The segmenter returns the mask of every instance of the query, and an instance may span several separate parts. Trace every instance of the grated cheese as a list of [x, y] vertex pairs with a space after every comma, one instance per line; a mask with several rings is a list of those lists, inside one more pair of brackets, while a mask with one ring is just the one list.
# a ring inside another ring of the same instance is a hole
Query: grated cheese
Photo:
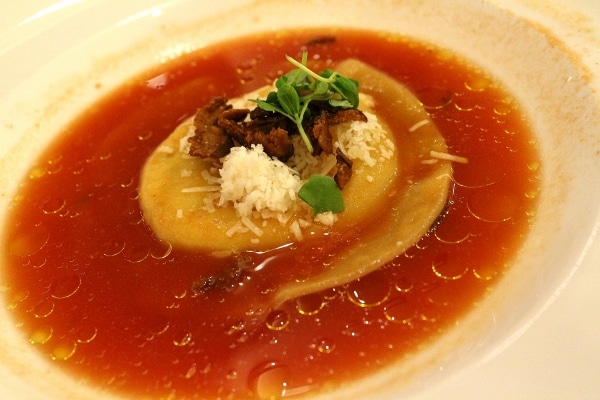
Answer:
[[298, 221], [293, 221], [290, 225], [290, 230], [297, 240], [299, 241], [303, 240], [303, 235], [299, 225]]
[[367, 122], [353, 121], [349, 123], [340, 124], [334, 127], [334, 137], [338, 137], [334, 147], [338, 148], [352, 160], [361, 160], [371, 167], [375, 165], [382, 160], [391, 158], [395, 150], [393, 142], [387, 138], [386, 132], [377, 119], [376, 115], [366, 112], [363, 113], [367, 116]]
[[430, 156], [435, 159], [439, 159], [444, 160], [460, 163], [466, 164], [468, 163], [468, 159], [464, 157], [454, 155], [447, 153], [440, 152], [434, 151], [430, 151]]
[[415, 131], [424, 126], [430, 123], [431, 122], [427, 119], [424, 119], [420, 121], [411, 126], [408, 130], [411, 133], [415, 132]]
[[264, 151], [262, 145], [253, 145], [250, 149], [243, 147], [234, 147], [228, 155], [223, 158], [223, 166], [219, 171], [222, 179], [221, 194], [218, 205], [223, 206], [231, 203], [241, 217], [249, 217], [255, 211], [269, 210], [284, 214], [294, 208], [296, 201], [296, 195], [301, 186], [301, 181], [297, 173], [280, 161], [269, 157]]
[[246, 217], [242, 217], [241, 222], [247, 228], [258, 237], [262, 236], [263, 232], [257, 225], [252, 222], [250, 218]]
[[157, 148], [158, 153], [159, 152], [169, 154], [173, 154], [175, 151], [176, 150], [171, 147], [166, 145], [162, 145]]

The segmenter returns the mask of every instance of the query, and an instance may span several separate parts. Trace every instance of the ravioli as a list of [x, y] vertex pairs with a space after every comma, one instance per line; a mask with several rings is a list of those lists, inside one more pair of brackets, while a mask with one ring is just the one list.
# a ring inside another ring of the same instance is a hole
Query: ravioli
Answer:
[[[141, 177], [140, 200], [145, 220], [158, 237], [176, 246], [220, 252], [238, 252], [244, 250], [266, 250], [309, 237], [319, 237], [333, 230], [345, 230], [354, 225], [362, 223], [381, 205], [378, 199], [385, 198], [393, 186], [397, 176], [400, 159], [394, 144], [395, 138], [384, 124], [377, 129], [383, 130], [385, 143], [379, 143], [370, 153], [374, 160], [353, 159], [353, 177], [343, 190], [345, 210], [337, 215], [333, 226], [313, 221], [310, 209], [297, 198], [295, 206], [285, 213], [272, 213], [271, 218], [264, 218], [265, 213], [257, 213], [253, 216], [241, 216], [231, 204], [215, 205], [217, 193], [213, 191], [220, 176], [212, 161], [189, 156], [185, 144], [194, 129], [191, 118], [178, 127], [151, 155], [144, 166]], [[248, 94], [243, 98], [252, 98], [254, 94]]]
[[[342, 192], [346, 207], [332, 226], [313, 221], [310, 210], [300, 201], [285, 214], [265, 219], [258, 212], [250, 216], [242, 216], [229, 204], [218, 205], [219, 167], [211, 161], [189, 156], [186, 152], [186, 141], [195, 128], [190, 119], [176, 129], [150, 156], [141, 172], [140, 200], [145, 220], [158, 237], [176, 246], [227, 253], [249, 250], [267, 250], [306, 238], [320, 237], [333, 232], [346, 232], [362, 224], [372, 224], [374, 215], [390, 232], [374, 231], [386, 239], [364, 237], [360, 246], [370, 250], [368, 242], [372, 241], [379, 255], [364, 255], [371, 259], [377, 259], [379, 264], [404, 250], [425, 234], [440, 213], [445, 203], [451, 172], [450, 162], [436, 159], [423, 171], [423, 160], [431, 160], [431, 151], [445, 153], [447, 149], [444, 141], [426, 112], [409, 90], [380, 72], [356, 60], [347, 60], [338, 66], [337, 71], [360, 82], [360, 93], [368, 96], [361, 108], [376, 115], [379, 107], [394, 107], [401, 116], [402, 126], [393, 125], [393, 129], [384, 121], [380, 121], [388, 143], [392, 143], [393, 151], [385, 157], [376, 156], [376, 162], [353, 159], [353, 177]], [[279, 292], [292, 296], [305, 293], [304, 289], [297, 292], [285, 286]], [[320, 282], [315, 288], [331, 287], [329, 278]], [[382, 252], [382, 242], [389, 242], [388, 250]], [[403, 137], [401, 147], [396, 144], [398, 137]], [[346, 272], [337, 275], [350, 277], [355, 275]], [[308, 288], [312, 284], [310, 279], [302, 284]], [[375, 155], [386, 151], [375, 147]], [[256, 98], [250, 94], [243, 98]]]

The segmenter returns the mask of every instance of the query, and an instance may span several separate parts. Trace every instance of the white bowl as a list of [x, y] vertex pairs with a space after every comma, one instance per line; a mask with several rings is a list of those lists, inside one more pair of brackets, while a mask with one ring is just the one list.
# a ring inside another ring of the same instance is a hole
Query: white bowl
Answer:
[[[412, 364], [378, 371], [343, 392], [336, 393], [336, 398], [480, 398], [590, 398], [600, 390], [595, 376], [588, 372], [600, 357], [600, 324], [593, 311], [599, 296], [600, 273], [595, 268], [600, 260], [600, 97], [600, 10], [595, 0], [571, 2], [527, 0], [385, 1], [359, 0], [339, 2], [327, 0], [288, 1], [284, 0], [208, 2], [202, 7], [190, 0], [134, 0], [126, 2], [78, 1], [48, 1], [0, 5], [4, 20], [0, 42], [0, 182], [3, 186], [0, 207], [2, 218], [10, 198], [31, 161], [80, 110], [134, 74], [163, 61], [226, 38], [293, 26], [348, 25], [359, 28], [373, 28], [409, 35], [458, 52], [498, 77], [524, 107], [539, 141], [544, 170], [538, 216], [514, 266], [494, 292], [457, 327], [419, 355]], [[24, 342], [5, 307], [0, 307], [0, 381], [5, 397], [16, 399], [98, 398], [98, 394], [75, 377], [67, 376]], [[226, 11], [241, 8], [247, 10], [228, 19], [219, 18]], [[409, 386], [394, 378], [401, 373], [415, 377]], [[571, 375], [555, 374], [554, 368], [575, 370]], [[538, 381], [556, 377], [541, 387]], [[100, 90], [93, 82], [102, 82]]]

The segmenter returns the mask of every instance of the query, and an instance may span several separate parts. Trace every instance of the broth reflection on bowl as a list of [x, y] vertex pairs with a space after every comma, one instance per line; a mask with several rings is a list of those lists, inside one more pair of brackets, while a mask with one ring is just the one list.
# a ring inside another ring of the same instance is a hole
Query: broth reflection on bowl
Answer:
[[[585, 218], [578, 213], [577, 198], [568, 196], [572, 188], [584, 186], [587, 178], [578, 164], [589, 140], [590, 127], [583, 124], [593, 112], [568, 99], [590, 98], [589, 106], [596, 103], [585, 87], [584, 72], [570, 62], [570, 57], [546, 42], [547, 37], [531, 26], [508, 13], [487, 5], [465, 1], [460, 13], [449, 10], [433, 10], [424, 3], [417, 6], [397, 5], [393, 20], [382, 10], [370, 10], [360, 27], [397, 32], [437, 44], [444, 48], [454, 49], [502, 80], [508, 90], [523, 106], [539, 142], [541, 183], [539, 204], [530, 235], [525, 238], [520, 253], [498, 287], [470, 313], [460, 318], [462, 326], [449, 332], [412, 356], [375, 371], [357, 384], [336, 388], [335, 395], [342, 398], [372, 395], [374, 388], [380, 389], [378, 396], [403, 390], [415, 390], [426, 381], [441, 378], [426, 375], [441, 365], [458, 367], [482, 356], [487, 350], [510, 335], [540, 304], [538, 299], [549, 295], [576, 257], [587, 235]], [[232, 36], [230, 27], [240, 24], [236, 18], [225, 20], [219, 19], [201, 23], [190, 19], [183, 6], [165, 11], [164, 17], [178, 22], [166, 27], [159, 37], [151, 34], [152, 21], [142, 28], [132, 25], [131, 43], [114, 44], [116, 54], [125, 54], [110, 59], [116, 67], [99, 71], [109, 58], [99, 61], [89, 69], [93, 79], [102, 85], [104, 91], [120, 85], [121, 81], [158, 63], [155, 56], [159, 50], [168, 55], [175, 44], [191, 49]], [[1, 345], [7, 347], [17, 345], [25, 350], [23, 356], [7, 353], [7, 375], [19, 375], [15, 390], [39, 391], [61, 399], [64, 384], [58, 392], [53, 382], [67, 380], [74, 397], [95, 396], [94, 390], [86, 386], [77, 375], [70, 376], [53, 367], [45, 380], [34, 383], [31, 373], [23, 373], [24, 366], [31, 364], [31, 372], [44, 371], [49, 362], [39, 357], [16, 329], [8, 325], [1, 328], [7, 332]], [[252, 10], [254, 25], [242, 24], [235, 36], [282, 27], [312, 23], [319, 25], [333, 22], [316, 20], [302, 16], [311, 9], [307, 6], [290, 21], [278, 14], [280, 7], [265, 1]], [[57, 112], [47, 107], [49, 120], [53, 129], [41, 130], [33, 126], [28, 134], [42, 138], [41, 144], [47, 143], [51, 136], [79, 113], [75, 107]], [[581, 222], [580, 238], [558, 255], [551, 253], [546, 245], [561, 243], [568, 232], [561, 222], [568, 219]], [[364, 2], [349, 4], [347, 14], [336, 17], [335, 24], [342, 25], [366, 7]], [[108, 30], [101, 35], [90, 39], [92, 47], [101, 48], [100, 44], [113, 43], [112, 38], [119, 33]], [[563, 131], [574, 130], [579, 136], [577, 145], [566, 149], [561, 145]], [[15, 149], [16, 154], [34, 154], [42, 148], [33, 143], [21, 143]], [[55, 333], [42, 327], [30, 340], [41, 343]], [[75, 92], [74, 96], [93, 102], [100, 91], [95, 90]], [[562, 265], [550, 271], [528, 267], [532, 261], [537, 265], [551, 265], [550, 256]], [[269, 358], [264, 366], [276, 381], [281, 371]], [[81, 346], [94, 341], [98, 332], [81, 332]], [[28, 170], [32, 157], [14, 158], [21, 171]], [[150, 45], [134, 47], [136, 40], [147, 35], [157, 38]], [[55, 348], [54, 359], [69, 358], [71, 348]], [[78, 60], [84, 50], [78, 49], [66, 54], [62, 62]], [[506, 30], [496, 29], [502, 26], [512, 26], [514, 36], [499, 42], [497, 34], [506, 35]], [[497, 27], [492, 30], [466, 21], [491, 20]], [[452, 19], [453, 24], [441, 24], [441, 32], [434, 32], [423, 27]], [[169, 327], [157, 318], [155, 336], [168, 331]], [[13, 294], [12, 302], [24, 302], [30, 294]], [[66, 291], [79, 281], [65, 280], [59, 286]], [[548, 91], [573, 94], [567, 98], [547, 96]], [[567, 85], [555, 83], [555, 76], [569, 77]], [[540, 65], [553, 65], [552, 74], [542, 73]], [[531, 53], [538, 55], [539, 64], [526, 64], [531, 57]], [[282, 322], [280, 314], [272, 316], [271, 326]], [[19, 183], [5, 174], [9, 187], [13, 188]], [[34, 304], [40, 316], [44, 315], [44, 304]], [[555, 119], [557, 109], [569, 119]], [[541, 275], [548, 284], [546, 288], [538, 284]], [[326, 338], [322, 338], [321, 347], [330, 349]], [[178, 342], [185, 339], [185, 331], [180, 329], [175, 333], [183, 335]], [[207, 366], [197, 364], [193, 373], [203, 373], [197, 369]], [[115, 373], [113, 383], [125, 378]], [[407, 22], [400, 29], [397, 24], [399, 19]], [[64, 104], [75, 104], [72, 99], [63, 99]], [[554, 213], [559, 203], [562, 207], [561, 213]], [[525, 36], [531, 38], [529, 43], [520, 40]], [[379, 279], [373, 279], [372, 286], [380, 283]], [[476, 31], [477, 35], [469, 35], [464, 32]], [[150, 307], [157, 306], [146, 298]], [[510, 51], [513, 57], [504, 57]], [[279, 34], [272, 30], [274, 38]]]

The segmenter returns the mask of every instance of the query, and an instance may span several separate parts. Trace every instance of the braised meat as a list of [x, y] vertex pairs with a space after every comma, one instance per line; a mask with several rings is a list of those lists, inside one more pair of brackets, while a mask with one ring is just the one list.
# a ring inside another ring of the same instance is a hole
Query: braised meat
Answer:
[[337, 170], [334, 179], [337, 185], [342, 190], [350, 180], [352, 176], [352, 161], [341, 151], [337, 148], [336, 155], [336, 166]]
[[250, 110], [246, 109], [232, 109], [222, 112], [218, 119], [218, 125], [224, 129], [235, 141], [245, 147], [250, 147], [251, 145], [262, 144], [265, 152], [272, 157], [285, 161], [293, 155], [294, 149], [288, 134], [289, 129], [286, 117], [278, 115], [268, 116], [256, 119], [251, 119], [247, 122], [245, 122], [246, 117], [250, 114]]
[[[296, 125], [285, 116], [274, 112], [265, 111], [257, 107], [251, 111], [247, 109], [235, 109], [229, 104], [227, 97], [215, 97], [205, 106], [198, 110], [194, 119], [195, 135], [189, 138], [190, 146], [190, 155], [205, 158], [220, 158], [228, 154], [231, 148], [236, 145], [248, 147], [252, 145], [261, 144], [268, 155], [285, 162], [294, 154], [294, 149], [290, 136], [299, 134]], [[359, 109], [341, 109], [331, 106], [325, 101], [312, 101], [302, 126], [313, 146], [313, 155], [323, 153], [334, 154], [333, 139], [329, 128], [335, 125], [352, 121], [367, 121], [367, 117]], [[335, 179], [339, 187], [343, 188], [352, 175], [352, 161], [338, 150], [336, 155], [337, 167]]]
[[215, 97], [204, 107], [198, 110], [194, 118], [195, 136], [189, 140], [190, 144], [190, 148], [189, 155], [204, 158], [219, 158], [227, 155], [234, 144], [231, 136], [227, 134], [223, 128], [217, 124], [219, 117], [223, 112], [232, 108], [232, 106], [227, 104], [228, 100], [226, 97]]

